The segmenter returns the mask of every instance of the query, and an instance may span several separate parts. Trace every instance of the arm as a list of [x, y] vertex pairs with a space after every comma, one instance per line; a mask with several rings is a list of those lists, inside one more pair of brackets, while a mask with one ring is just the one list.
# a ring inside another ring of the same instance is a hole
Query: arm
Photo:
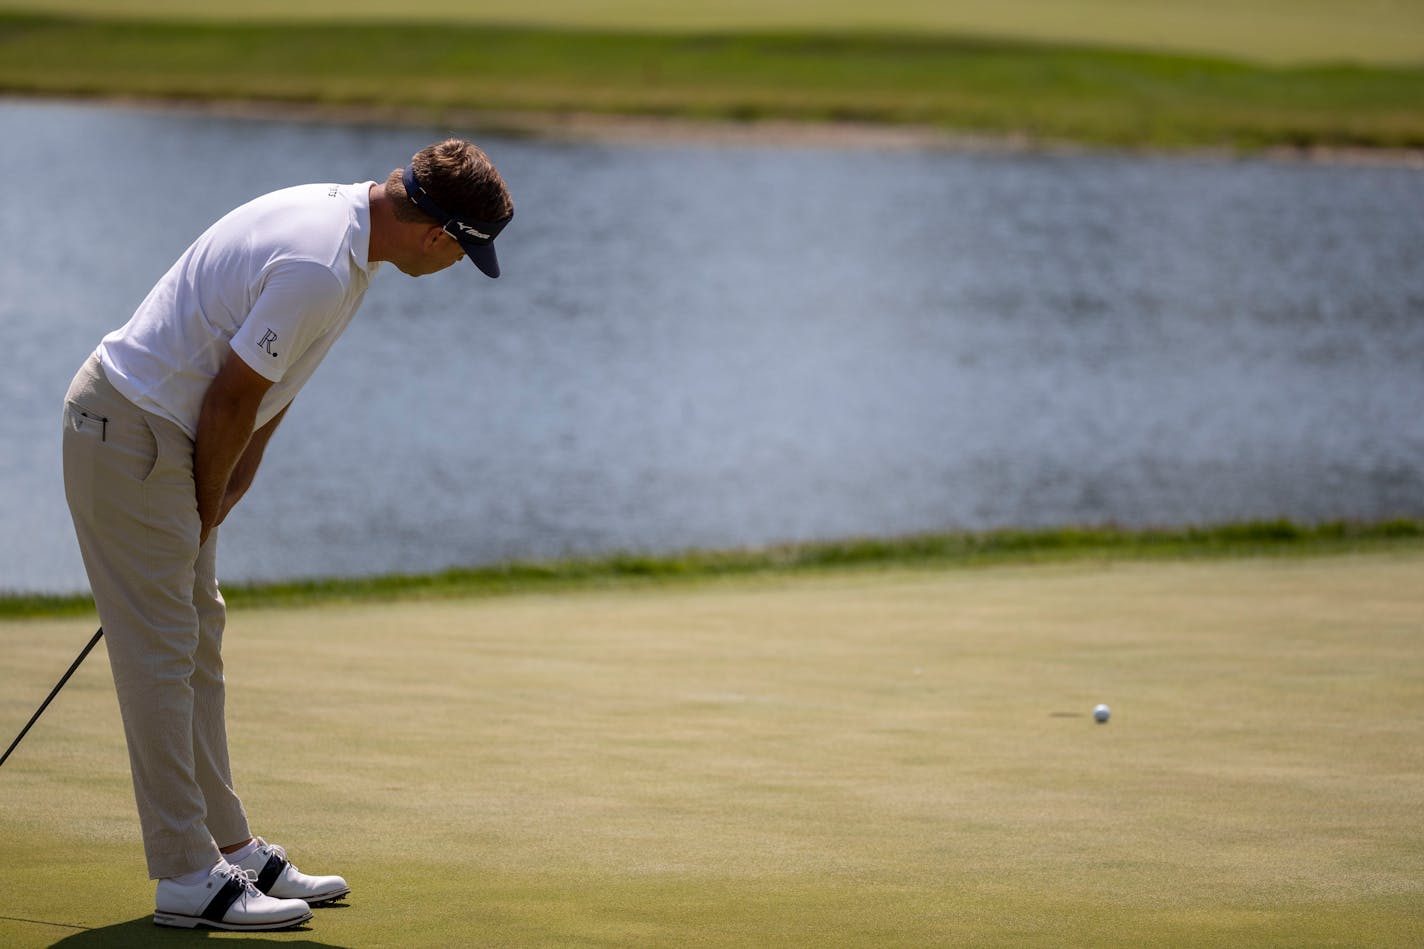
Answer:
[[[252, 369], [238, 356], [229, 351], [228, 357], [207, 390], [200, 411], [194, 449], [194, 475], [201, 528], [200, 546], [205, 543], [212, 529], [220, 523], [231, 505], [225, 503], [234, 474], [254, 438], [254, 427], [259, 404], [272, 383]], [[275, 421], [264, 427], [269, 438]], [[265, 436], [257, 451], [258, 460], [265, 445]], [[249, 483], [256, 461], [247, 475]]]
[[228, 482], [216, 524], [221, 524], [229, 513], [250, 487], [260, 464], [266, 445], [290, 406], [290, 402], [272, 419], [253, 433], [245, 450], [234, 467]]

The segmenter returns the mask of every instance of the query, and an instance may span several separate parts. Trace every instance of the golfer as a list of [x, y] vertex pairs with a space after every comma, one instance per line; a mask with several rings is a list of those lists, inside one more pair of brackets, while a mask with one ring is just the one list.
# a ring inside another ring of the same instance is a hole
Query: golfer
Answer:
[[149, 874], [157, 881], [155, 924], [245, 931], [287, 928], [311, 919], [309, 906], [345, 897], [350, 889], [342, 877], [299, 873], [282, 849], [254, 836], [231, 775], [225, 725], [222, 644], [225, 610], [215, 570], [218, 527], [250, 486], [269, 441], [293, 399], [355, 314], [381, 261], [413, 277], [444, 270], [465, 255], [490, 278], [500, 275], [493, 240], [512, 217], [513, 202], [498, 171], [475, 144], [453, 138], [423, 149], [382, 183], [303, 185], [264, 195], [228, 213], [198, 238], [159, 281], [126, 324], [105, 337], [75, 376], [64, 406], [63, 460], [66, 495], [105, 637], [123, 721]]

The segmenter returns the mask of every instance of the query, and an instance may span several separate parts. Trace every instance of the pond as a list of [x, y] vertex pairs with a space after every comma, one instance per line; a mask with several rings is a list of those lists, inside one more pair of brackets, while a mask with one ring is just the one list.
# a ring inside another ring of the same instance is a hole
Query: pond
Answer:
[[[287, 415], [252, 491], [223, 528], [221, 575], [228, 581], [395, 572], [628, 551], [653, 553], [838, 537], [1075, 524], [1169, 526], [1283, 517], [1306, 522], [1424, 515], [1424, 173], [1411, 169], [1193, 157], [556, 142], [477, 136], [509, 181], [519, 212], [499, 244], [504, 277], [489, 281], [467, 265], [415, 281], [388, 267], [375, 280], [364, 308]], [[122, 323], [182, 249], [223, 212], [257, 194], [299, 182], [379, 179], [426, 143], [458, 128], [331, 125], [26, 100], [0, 100], [0, 153], [13, 177], [1, 224], [0, 347], [11, 359], [0, 386], [8, 410], [0, 421], [0, 590], [70, 592], [86, 588], [60, 485], [59, 406], [73, 372], [103, 334]]]

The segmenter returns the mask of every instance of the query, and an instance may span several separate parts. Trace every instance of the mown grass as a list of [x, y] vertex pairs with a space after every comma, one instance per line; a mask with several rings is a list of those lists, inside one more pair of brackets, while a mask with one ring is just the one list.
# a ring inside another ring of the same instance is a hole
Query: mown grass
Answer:
[[[322, 910], [307, 928], [237, 944], [362, 947], [542, 946], [795, 947], [1417, 947], [1424, 943], [1424, 774], [1423, 550], [1378, 555], [1002, 566], [973, 571], [896, 569], [540, 596], [231, 611], [224, 641], [227, 717], [236, 783], [257, 833], [286, 845], [304, 870], [343, 873], [354, 888], [346, 907]], [[224, 944], [230, 937], [155, 930], [107, 650], [93, 653], [0, 772], [0, 945], [13, 949]], [[88, 635], [73, 619], [0, 620], [0, 722], [13, 735]], [[1092, 722], [1096, 702], [1112, 705], [1110, 723]]]
[[[231, 606], [289, 606], [354, 601], [454, 598], [695, 582], [725, 577], [810, 573], [837, 570], [908, 568], [960, 568], [1016, 563], [1277, 556], [1314, 556], [1424, 548], [1424, 522], [1402, 519], [1370, 524], [1340, 522], [1312, 525], [1275, 521], [1157, 530], [1129, 530], [1109, 526], [932, 534], [895, 538], [863, 538], [726, 551], [695, 551], [669, 556], [619, 555], [543, 563], [522, 562], [428, 573], [349, 578], [307, 578], [277, 583], [224, 585], [224, 596]], [[89, 613], [94, 609], [89, 595], [0, 594], [0, 617], [39, 617]]]
[[1217, 54], [1263, 62], [1327, 62], [1424, 63], [1424, 4], [1413, 0], [1135, 0], [1017, 0], [1007, 3], [880, 0], [872, 4], [850, 0], [690, 0], [654, 5], [640, 0], [486, 0], [427, 0], [417, 6], [394, 6], [386, 0], [251, 0], [196, 4], [188, 0], [0, 0], [0, 9], [57, 15], [192, 21], [281, 21], [457, 23], [633, 32], [862, 31], [873, 30], [916, 34], [967, 35]]
[[673, 34], [582, 32], [454, 24], [212, 23], [54, 18], [0, 14], [0, 91], [24, 94], [295, 102], [405, 110], [424, 121], [497, 122], [499, 113], [592, 113], [720, 119], [854, 120], [1107, 145], [1263, 147], [1267, 146], [1424, 147], [1424, 68], [1308, 65], [1272, 67], [1211, 57], [945, 36], [835, 33]]

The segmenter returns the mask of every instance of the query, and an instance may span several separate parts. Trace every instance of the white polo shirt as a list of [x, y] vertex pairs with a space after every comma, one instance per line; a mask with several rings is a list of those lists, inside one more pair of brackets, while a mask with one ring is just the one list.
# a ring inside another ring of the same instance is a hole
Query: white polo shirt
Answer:
[[262, 196], [228, 213], [197, 239], [154, 287], [126, 325], [104, 337], [97, 350], [111, 385], [139, 407], [170, 420], [195, 437], [202, 400], [231, 348], [246, 364], [273, 383], [259, 407], [255, 427], [262, 427], [290, 403], [353, 317], [379, 264], [369, 264], [370, 182], [349, 185], [315, 184], [285, 189]]

